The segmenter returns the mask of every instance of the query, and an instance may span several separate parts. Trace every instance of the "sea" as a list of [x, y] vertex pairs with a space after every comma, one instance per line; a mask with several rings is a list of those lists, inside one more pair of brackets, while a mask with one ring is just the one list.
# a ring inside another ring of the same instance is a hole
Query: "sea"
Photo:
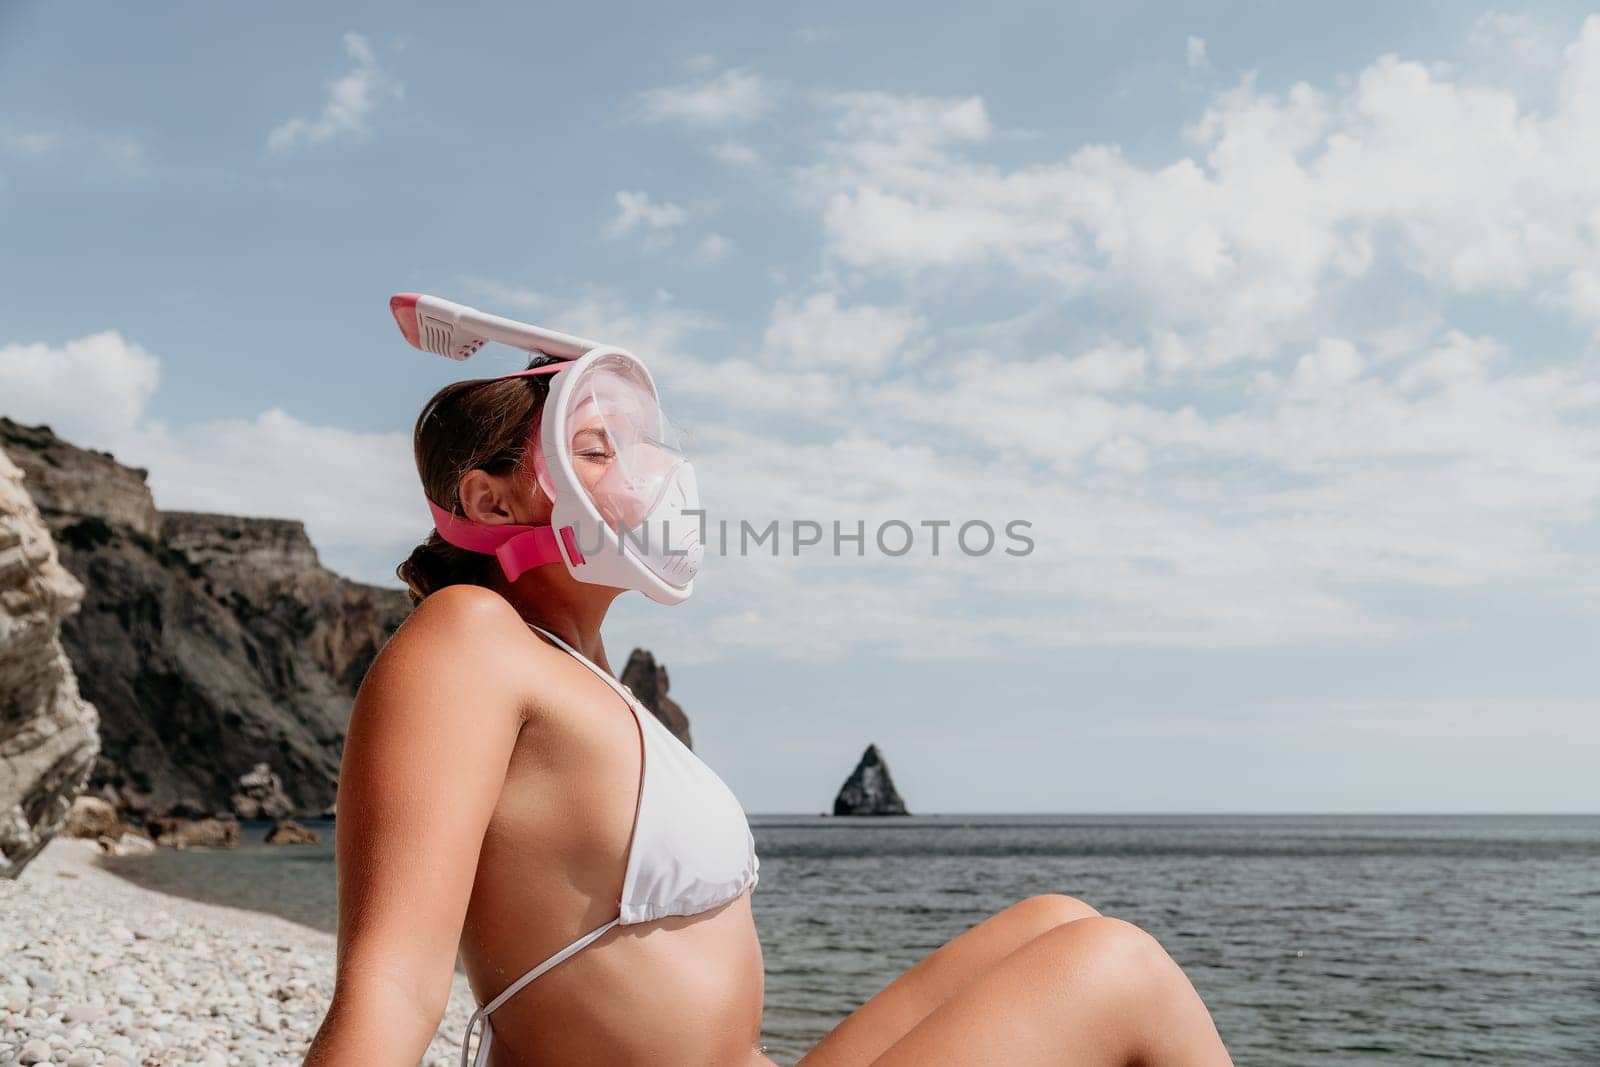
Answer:
[[[1237, 1064], [1578, 1064], [1600, 1067], [1600, 816], [1186, 816], [954, 815], [875, 819], [751, 816], [762, 868], [753, 904], [767, 968], [765, 1041], [774, 1060], [790, 1065], [843, 1017], [934, 948], [1011, 903], [1038, 893], [1067, 893], [1152, 932], [1191, 977]], [[268, 824], [246, 823], [239, 849], [172, 851], [103, 860], [108, 867], [141, 885], [182, 896], [268, 911], [326, 931], [335, 930], [336, 902], [331, 823], [312, 822], [323, 844], [278, 848], [260, 843]]]

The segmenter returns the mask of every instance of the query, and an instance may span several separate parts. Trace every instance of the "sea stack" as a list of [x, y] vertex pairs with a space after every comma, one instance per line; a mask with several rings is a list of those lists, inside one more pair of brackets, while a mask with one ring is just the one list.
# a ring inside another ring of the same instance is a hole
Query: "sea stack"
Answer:
[[659, 663], [650, 651], [640, 648], [634, 648], [619, 679], [638, 699], [649, 710], [687, 747], [693, 749], [689, 720], [681, 707], [668, 696], [669, 680], [665, 666]]
[[833, 812], [834, 816], [871, 816], [908, 815], [906, 807], [893, 782], [887, 765], [875, 744], [869, 744], [856, 767], [841, 788], [835, 800]]

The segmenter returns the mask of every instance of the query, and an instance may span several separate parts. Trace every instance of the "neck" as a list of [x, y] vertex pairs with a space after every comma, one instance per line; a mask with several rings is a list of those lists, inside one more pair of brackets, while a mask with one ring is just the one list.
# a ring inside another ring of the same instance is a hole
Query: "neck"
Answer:
[[508, 600], [525, 621], [552, 633], [604, 670], [613, 673], [606, 657], [600, 629], [611, 603], [624, 590], [575, 581], [561, 566], [547, 565], [527, 571], [514, 583], [505, 582], [503, 575], [495, 574], [493, 588]]

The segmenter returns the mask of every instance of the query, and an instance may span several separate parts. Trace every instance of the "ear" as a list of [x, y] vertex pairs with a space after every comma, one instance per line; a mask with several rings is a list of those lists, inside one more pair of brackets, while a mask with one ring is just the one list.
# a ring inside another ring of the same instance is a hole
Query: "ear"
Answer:
[[473, 469], [463, 476], [459, 488], [459, 496], [465, 517], [473, 522], [486, 525], [515, 523], [509, 494], [503, 481], [492, 476], [482, 469]]

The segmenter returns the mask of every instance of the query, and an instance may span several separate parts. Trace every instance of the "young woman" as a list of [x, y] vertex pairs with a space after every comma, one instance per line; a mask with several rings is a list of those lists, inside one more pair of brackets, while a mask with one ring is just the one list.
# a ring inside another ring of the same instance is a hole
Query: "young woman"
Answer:
[[[346, 736], [336, 822], [339, 919], [336, 989], [306, 1064], [415, 1067], [444, 1016], [458, 950], [479, 1003], [476, 1063], [740, 1066], [773, 1064], [760, 1048], [764, 967], [749, 899], [759, 868], [744, 813], [720, 779], [652, 719], [613, 678], [600, 630], [611, 601], [630, 587], [671, 603], [691, 589], [698, 545], [666, 537], [648, 574], [617, 569], [618, 544], [584, 541], [593, 524], [571, 519], [575, 495], [619, 529], [693, 509], [693, 476], [659, 449], [653, 386], [634, 360], [587, 360], [565, 366], [540, 358], [518, 375], [450, 384], [427, 403], [414, 430], [415, 459], [439, 528], [398, 569], [417, 607], [376, 660], [361, 687]], [[1230, 1062], [1206, 1009], [1183, 973], [1150, 935], [1066, 896], [1040, 895], [1011, 906], [936, 950], [852, 1013], [799, 1062], [805, 1067], [969, 1065], [1222, 1065]], [[414, 316], [407, 337], [436, 351], [456, 349], [419, 340]]]

